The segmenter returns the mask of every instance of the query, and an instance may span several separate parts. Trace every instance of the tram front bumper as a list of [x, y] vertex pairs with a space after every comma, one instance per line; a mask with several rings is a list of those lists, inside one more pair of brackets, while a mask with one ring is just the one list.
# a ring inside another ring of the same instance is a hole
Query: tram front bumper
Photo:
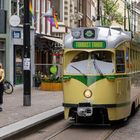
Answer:
[[77, 110], [77, 115], [81, 117], [88, 117], [92, 116], [93, 112], [93, 108], [92, 108], [90, 103], [79, 103]]

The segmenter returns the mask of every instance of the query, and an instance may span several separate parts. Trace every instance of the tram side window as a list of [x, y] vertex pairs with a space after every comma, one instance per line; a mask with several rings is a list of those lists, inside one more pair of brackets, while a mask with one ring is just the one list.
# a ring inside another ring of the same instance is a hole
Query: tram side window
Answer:
[[124, 73], [125, 71], [125, 62], [124, 55], [124, 51], [120, 50], [117, 50], [116, 53], [116, 72], [119, 73]]

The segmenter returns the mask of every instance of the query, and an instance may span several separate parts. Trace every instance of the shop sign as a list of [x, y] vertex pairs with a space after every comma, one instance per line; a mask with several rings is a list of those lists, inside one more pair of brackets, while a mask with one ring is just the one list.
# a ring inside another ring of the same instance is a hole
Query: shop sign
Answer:
[[13, 31], [12, 34], [13, 38], [18, 39], [22, 38], [21, 37], [21, 31]]

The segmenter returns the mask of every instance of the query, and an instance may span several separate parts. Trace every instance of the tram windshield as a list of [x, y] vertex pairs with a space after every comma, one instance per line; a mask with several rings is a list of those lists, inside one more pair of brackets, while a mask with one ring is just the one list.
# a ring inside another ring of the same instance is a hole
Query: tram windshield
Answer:
[[76, 52], [67, 52], [71, 54], [67, 55], [72, 57], [72, 58], [66, 67], [66, 72], [70, 74], [78, 74], [83, 75], [92, 74], [96, 75], [110, 74], [114, 72], [114, 65], [112, 60], [113, 54], [112, 52], [108, 51], [95, 51], [89, 52], [83, 51], [80, 51]]

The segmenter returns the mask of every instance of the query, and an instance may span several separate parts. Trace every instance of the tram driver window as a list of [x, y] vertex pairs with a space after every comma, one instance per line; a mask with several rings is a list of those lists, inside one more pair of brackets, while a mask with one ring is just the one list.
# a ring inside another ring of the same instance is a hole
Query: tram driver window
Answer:
[[125, 62], [124, 59], [125, 61], [124, 56], [124, 51], [122, 50], [117, 50], [116, 53], [116, 72], [119, 73], [124, 73], [125, 71]]
[[93, 63], [93, 71], [96, 71], [98, 73], [97, 71], [100, 71], [100, 73], [105, 74], [110, 74], [114, 72], [114, 65], [112, 61], [113, 54], [111, 53], [113, 52], [107, 51], [93, 51], [91, 54], [91, 59]]
[[88, 61], [89, 53], [88, 52], [84, 52], [78, 51], [80, 52], [76, 52], [76, 53], [71, 61], [68, 65], [66, 69], [67, 72], [73, 74], [86, 74], [87, 73]]
[[73, 58], [71, 62], [76, 62], [86, 60], [88, 59], [88, 53], [86, 52], [81, 52]]

